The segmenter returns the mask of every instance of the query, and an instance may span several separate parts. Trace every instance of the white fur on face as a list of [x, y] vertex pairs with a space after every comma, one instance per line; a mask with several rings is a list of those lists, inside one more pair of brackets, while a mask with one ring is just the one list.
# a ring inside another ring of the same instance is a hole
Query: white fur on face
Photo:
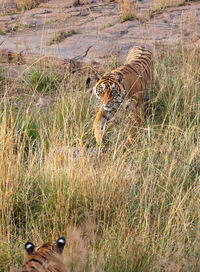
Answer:
[[110, 87], [110, 88], [112, 91], [115, 87], [115, 83], [113, 83]]
[[93, 90], [98, 99], [100, 98], [100, 94], [99, 93], [96, 89], [95, 86]]

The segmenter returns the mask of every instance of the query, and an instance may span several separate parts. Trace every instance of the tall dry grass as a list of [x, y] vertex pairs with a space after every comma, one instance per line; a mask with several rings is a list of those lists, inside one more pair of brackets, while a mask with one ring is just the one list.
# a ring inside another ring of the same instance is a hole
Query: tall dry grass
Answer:
[[2, 3], [3, 1], [3, 6], [5, 10], [9, 9], [10, 7], [15, 8], [19, 11], [19, 10], [22, 11], [29, 9], [31, 9], [39, 5], [41, 3], [49, 1], [47, 0], [12, 0], [14, 1], [3, 0]]
[[121, 18], [120, 20], [122, 23], [129, 20], [137, 20], [139, 19], [138, 14], [138, 9], [137, 2], [133, 2], [129, 0], [118, 0], [121, 13]]
[[[24, 89], [25, 97], [21, 89], [21, 99], [8, 94], [18, 87], [1, 79], [5, 96], [1, 101], [0, 116], [0, 271], [19, 271], [25, 256], [24, 244], [28, 239], [37, 244], [48, 241], [53, 241], [61, 235], [66, 237], [67, 243], [65, 254], [68, 265], [72, 271], [199, 271], [199, 239], [200, 231], [199, 227], [200, 189], [199, 183], [200, 171], [200, 144], [199, 140], [200, 126], [200, 94], [199, 89], [200, 59], [197, 51], [178, 50], [166, 51], [164, 55], [155, 57], [155, 84], [144, 127], [138, 128], [135, 144], [128, 148], [124, 146], [126, 136], [131, 125], [130, 120], [122, 108], [108, 125], [105, 134], [106, 153], [99, 157], [95, 152], [96, 146], [92, 128], [95, 114], [97, 110], [96, 100], [85, 88], [86, 74], [81, 76], [66, 74], [53, 94], [53, 86], [43, 93], [38, 84], [30, 84], [30, 77], [34, 76], [34, 71], [23, 77], [26, 83]], [[56, 101], [38, 109], [37, 98], [41, 96], [48, 101]]]

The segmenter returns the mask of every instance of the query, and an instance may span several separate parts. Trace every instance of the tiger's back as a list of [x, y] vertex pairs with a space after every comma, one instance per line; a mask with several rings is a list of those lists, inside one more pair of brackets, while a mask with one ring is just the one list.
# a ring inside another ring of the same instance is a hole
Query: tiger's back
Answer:
[[66, 266], [63, 261], [62, 254], [65, 244], [65, 239], [62, 237], [57, 240], [55, 244], [49, 244], [51, 243], [44, 244], [41, 246], [36, 246], [30, 242], [26, 243], [25, 248], [28, 253], [28, 255], [22, 268], [22, 272], [68, 272], [68, 270]]

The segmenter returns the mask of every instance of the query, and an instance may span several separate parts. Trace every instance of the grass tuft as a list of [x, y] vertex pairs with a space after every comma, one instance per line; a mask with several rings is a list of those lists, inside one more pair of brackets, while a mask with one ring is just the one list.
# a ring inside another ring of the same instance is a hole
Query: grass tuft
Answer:
[[139, 20], [139, 17], [137, 15], [137, 4], [134, 4], [134, 6], [131, 5], [131, 1], [129, 0], [120, 0], [119, 3], [121, 11], [121, 17], [120, 22], [122, 23], [126, 21]]
[[104, 24], [101, 29], [103, 30], [107, 28], [111, 27], [115, 24], [109, 23], [105, 24]]
[[123, 16], [120, 21], [122, 23], [128, 21], [139, 20], [139, 17], [135, 16], [131, 14], [126, 14], [128, 15]]
[[24, 80], [28, 86], [29, 87], [33, 90], [37, 90], [38, 92], [45, 93], [51, 93], [57, 91], [59, 88], [60, 83], [61, 85], [62, 79], [62, 75], [57, 72], [47, 68], [39, 66], [36, 66], [31, 69], [26, 78], [24, 78]]
[[49, 46], [55, 44], [59, 43], [66, 39], [67, 38], [71, 37], [71, 36], [79, 34], [79, 31], [75, 30], [70, 30], [72, 31], [68, 31], [67, 33], [63, 31], [62, 31], [50, 41], [48, 43]]

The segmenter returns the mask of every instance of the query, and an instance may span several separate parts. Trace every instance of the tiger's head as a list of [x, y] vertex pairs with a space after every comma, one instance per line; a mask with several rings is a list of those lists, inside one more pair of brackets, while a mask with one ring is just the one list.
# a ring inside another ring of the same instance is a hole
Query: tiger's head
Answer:
[[109, 74], [104, 76], [103, 76], [97, 83], [93, 89], [94, 92], [97, 97], [100, 101], [104, 109], [104, 110], [108, 111], [117, 110], [117, 109], [123, 100], [125, 95], [125, 90], [122, 84], [121, 83], [122, 79], [122, 75], [118, 74], [115, 76]]
[[49, 244], [51, 243], [44, 244], [40, 246], [36, 246], [32, 243], [30, 242], [28, 242], [25, 244], [25, 248], [28, 254], [36, 254], [45, 249], [46, 249], [53, 253], [62, 254], [65, 244], [65, 239], [66, 238], [62, 237], [58, 239], [55, 244]]
[[67, 272], [68, 270], [64, 268], [66, 267], [64, 262], [63, 261], [62, 254], [65, 244], [65, 238], [61, 237], [55, 242], [57, 243], [47, 243], [40, 246], [36, 246], [32, 243], [28, 241], [25, 245], [25, 248], [28, 254], [28, 255], [22, 268], [22, 272], [43, 271], [48, 271]]

